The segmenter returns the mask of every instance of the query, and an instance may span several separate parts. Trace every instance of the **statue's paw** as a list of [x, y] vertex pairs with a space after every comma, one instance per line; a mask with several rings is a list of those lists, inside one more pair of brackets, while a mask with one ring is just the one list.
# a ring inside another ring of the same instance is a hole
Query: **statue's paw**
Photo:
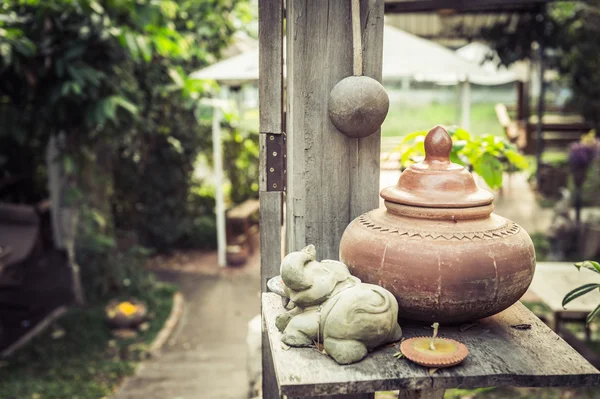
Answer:
[[401, 327], [400, 327], [397, 322], [394, 327], [393, 336], [392, 334], [391, 342], [396, 342], [401, 340], [403, 335]]
[[279, 331], [283, 332], [289, 323], [293, 316], [291, 314], [287, 313], [283, 313], [279, 315], [278, 315], [275, 322], [276, 326], [279, 330]]
[[304, 333], [297, 331], [292, 332], [285, 332], [282, 336], [281, 341], [290, 346], [299, 347], [311, 346], [313, 343], [311, 339], [309, 339]]
[[354, 340], [348, 340], [332, 338], [326, 338], [324, 342], [324, 349], [338, 364], [349, 364], [357, 362], [363, 359], [368, 353], [367, 347], [361, 342]]

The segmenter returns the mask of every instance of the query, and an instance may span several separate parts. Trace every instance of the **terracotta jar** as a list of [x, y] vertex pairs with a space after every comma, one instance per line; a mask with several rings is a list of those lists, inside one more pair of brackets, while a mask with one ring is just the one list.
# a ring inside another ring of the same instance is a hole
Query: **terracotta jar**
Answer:
[[408, 168], [401, 174], [397, 185], [383, 189], [380, 196], [385, 200], [385, 207], [371, 211], [352, 221], [343, 234], [340, 244], [340, 260], [350, 267], [351, 273], [366, 282], [380, 285], [394, 294], [398, 301], [400, 318], [427, 322], [458, 323], [490, 316], [505, 309], [514, 303], [525, 293], [531, 282], [535, 267], [535, 251], [529, 235], [517, 224], [493, 213], [493, 194], [477, 187], [472, 175], [461, 166], [450, 162], [449, 157], [452, 147], [452, 139], [443, 127], [437, 126], [430, 131], [425, 139], [425, 160]]

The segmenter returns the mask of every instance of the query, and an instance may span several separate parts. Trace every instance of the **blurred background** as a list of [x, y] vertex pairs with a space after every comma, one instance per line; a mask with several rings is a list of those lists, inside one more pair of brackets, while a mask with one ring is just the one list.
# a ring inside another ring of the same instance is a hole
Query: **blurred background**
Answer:
[[[243, 398], [260, 396], [260, 353], [258, 217], [259, 136], [258, 129], [258, 0], [0, 0], [0, 398]], [[594, 282], [595, 275], [577, 274], [572, 262], [600, 259], [600, 146], [596, 134], [600, 119], [600, 1], [579, 2], [538, 0], [473, 2], [387, 1], [384, 35], [383, 83], [390, 97], [390, 110], [381, 130], [381, 187], [395, 184], [402, 169], [423, 158], [423, 134], [437, 123], [448, 127], [454, 139], [453, 160], [475, 172], [479, 184], [496, 193], [495, 211], [525, 227], [535, 242], [539, 271], [523, 302], [597, 367], [600, 363], [600, 333], [596, 322], [586, 323], [586, 315], [600, 303], [600, 292], [581, 299], [570, 313], [552, 305], [578, 284]], [[597, 389], [489, 389], [469, 391], [449, 390], [445, 397], [492, 398], [537, 398], [598, 397]]]

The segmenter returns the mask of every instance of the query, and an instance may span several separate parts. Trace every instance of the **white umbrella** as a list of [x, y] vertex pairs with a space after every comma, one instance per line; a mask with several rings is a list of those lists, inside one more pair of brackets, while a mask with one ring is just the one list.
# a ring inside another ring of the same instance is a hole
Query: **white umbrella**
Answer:
[[207, 79], [214, 80], [224, 85], [232, 86], [236, 86], [246, 82], [257, 81], [259, 73], [258, 50], [258, 44], [252, 49], [240, 54], [216, 63], [203, 69], [191, 73], [190, 77], [194, 79]]
[[467, 61], [448, 48], [434, 42], [386, 25], [384, 29], [383, 58], [383, 80], [400, 80], [407, 77], [420, 81], [427, 81], [442, 84], [456, 84], [462, 81], [470, 80], [470, 76], [484, 73], [477, 63]]
[[[441, 84], [455, 84], [467, 80], [474, 81], [470, 76], [485, 77], [489, 74], [493, 74], [482, 69], [478, 62], [466, 60], [453, 51], [436, 43], [386, 25], [384, 29], [383, 58], [383, 80], [401, 80], [405, 78], [411, 78], [421, 81], [429, 81]], [[258, 80], [258, 44], [256, 47], [241, 54], [221, 61], [191, 74], [192, 79], [210, 79], [229, 86]]]
[[528, 78], [528, 66], [523, 62], [518, 62], [508, 67], [500, 65], [500, 59], [496, 52], [484, 43], [478, 42], [473, 42], [456, 50], [456, 54], [460, 57], [469, 62], [479, 64], [481, 73], [474, 74], [470, 79], [471, 82], [481, 85], [499, 85], [519, 81], [526, 81]]

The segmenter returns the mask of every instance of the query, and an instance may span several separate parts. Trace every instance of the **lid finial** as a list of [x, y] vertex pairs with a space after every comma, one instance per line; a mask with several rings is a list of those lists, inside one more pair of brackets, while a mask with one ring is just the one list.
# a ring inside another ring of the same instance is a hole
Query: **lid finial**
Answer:
[[436, 126], [427, 133], [424, 142], [425, 158], [423, 162], [413, 164], [404, 170], [395, 186], [384, 188], [380, 193], [382, 198], [387, 202], [404, 205], [433, 208], [465, 208], [490, 205], [493, 200], [493, 194], [483, 189], [478, 188], [472, 175], [462, 165], [451, 162], [450, 157], [452, 149], [452, 138], [442, 126]]
[[438, 125], [430, 130], [426, 136], [424, 142], [424, 147], [426, 156], [424, 162], [429, 163], [433, 161], [448, 163], [451, 161], [449, 159], [452, 148], [452, 138], [442, 126]]

